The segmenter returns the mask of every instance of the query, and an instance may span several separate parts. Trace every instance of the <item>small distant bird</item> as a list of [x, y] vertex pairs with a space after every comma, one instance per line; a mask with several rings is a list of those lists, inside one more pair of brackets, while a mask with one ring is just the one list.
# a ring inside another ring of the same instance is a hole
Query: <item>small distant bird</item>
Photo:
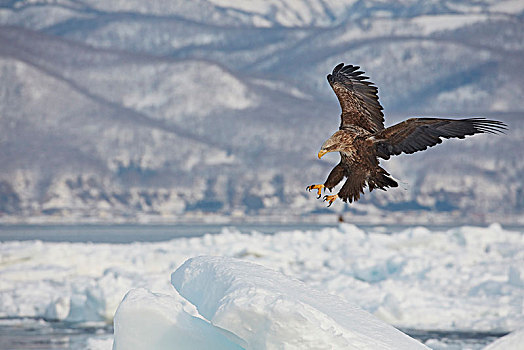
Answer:
[[340, 163], [333, 168], [324, 184], [310, 185], [305, 190], [316, 190], [320, 199], [323, 188], [331, 190], [346, 177], [346, 181], [338, 193], [334, 195], [326, 195], [322, 198], [331, 205], [338, 197], [345, 202], [357, 201], [367, 184], [370, 192], [374, 189], [385, 190], [390, 187], [398, 187], [397, 183], [386, 170], [379, 166], [379, 158], [388, 159], [393, 155], [404, 153], [409, 154], [426, 149], [442, 142], [442, 138], [463, 138], [468, 135], [483, 133], [497, 134], [508, 128], [503, 122], [481, 118], [455, 119], [427, 118], [412, 118], [387, 128], [384, 127], [384, 117], [377, 93], [379, 91], [359, 67], [342, 63], [335, 67], [332, 73], [326, 76], [339, 101], [342, 109], [340, 127], [329, 139], [324, 142], [318, 154], [319, 159], [328, 152], [339, 152], [341, 156]]

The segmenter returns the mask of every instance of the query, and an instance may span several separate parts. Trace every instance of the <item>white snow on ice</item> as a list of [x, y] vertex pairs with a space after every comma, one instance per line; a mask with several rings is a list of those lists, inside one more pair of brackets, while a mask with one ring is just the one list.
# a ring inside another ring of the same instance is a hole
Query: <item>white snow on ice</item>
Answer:
[[181, 295], [196, 305], [201, 315], [211, 323], [192, 316], [183, 311], [183, 306], [175, 297], [164, 295], [155, 295], [144, 290], [131, 290], [120, 306], [115, 317], [115, 350], [130, 349], [154, 349], [158, 350], [179, 349], [284, 349], [426, 349], [422, 344], [366, 312], [338, 297], [314, 290], [299, 281], [262, 266], [232, 258], [201, 256], [189, 260], [172, 274], [172, 283]]
[[517, 331], [515, 331], [495, 341], [483, 349], [485, 350], [516, 350], [524, 348], [524, 328]]
[[153, 349], [157, 350], [172, 349], [214, 349], [218, 350], [225, 349], [242, 349], [238, 345], [231, 341], [217, 328], [200, 318], [195, 317], [184, 311], [182, 298], [175, 295], [169, 295], [154, 293], [143, 288], [141, 289], [134, 289], [129, 292], [121, 303], [115, 316], [115, 337], [113, 350], [146, 350]]
[[221, 234], [192, 238], [176, 239], [168, 242], [123, 244], [55, 243], [35, 241], [0, 242], [0, 317], [38, 317], [84, 323], [110, 324], [117, 307], [124, 296], [131, 289], [142, 288], [173, 297], [177, 295], [168, 277], [188, 258], [200, 255], [228, 256], [257, 263], [303, 282], [310, 288], [335, 295], [360, 307], [385, 321], [398, 327], [420, 329], [495, 331], [513, 331], [524, 327], [523, 297], [524, 293], [524, 232], [503, 229], [500, 225], [494, 224], [487, 228], [463, 227], [434, 231], [421, 227], [410, 228], [398, 233], [388, 234], [388, 229], [378, 227], [364, 230], [349, 224], [320, 230], [279, 232], [273, 235], [257, 233], [242, 233], [234, 229], [224, 229]]

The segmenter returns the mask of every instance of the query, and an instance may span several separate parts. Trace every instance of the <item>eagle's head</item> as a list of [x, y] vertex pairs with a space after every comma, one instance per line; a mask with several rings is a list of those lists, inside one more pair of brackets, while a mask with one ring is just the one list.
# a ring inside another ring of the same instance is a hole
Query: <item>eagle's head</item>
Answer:
[[340, 131], [335, 132], [331, 137], [324, 142], [318, 154], [318, 158], [320, 159], [324, 154], [331, 152], [338, 152], [342, 151], [343, 146], [347, 143], [347, 138], [344, 131], [342, 130], [338, 130]]

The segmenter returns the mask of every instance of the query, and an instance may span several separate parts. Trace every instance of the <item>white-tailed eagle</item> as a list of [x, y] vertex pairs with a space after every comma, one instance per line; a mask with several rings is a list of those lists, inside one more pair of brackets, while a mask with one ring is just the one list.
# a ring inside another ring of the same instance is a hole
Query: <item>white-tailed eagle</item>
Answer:
[[337, 194], [324, 196], [324, 200], [329, 202], [329, 207], [338, 197], [345, 202], [357, 201], [367, 185], [370, 191], [377, 189], [385, 190], [390, 187], [397, 187], [398, 183], [379, 164], [379, 158], [388, 159], [393, 155], [404, 153], [409, 154], [426, 149], [442, 142], [443, 138], [461, 138], [479, 133], [500, 133], [507, 128], [503, 122], [481, 118], [455, 119], [427, 118], [412, 118], [387, 128], [384, 127], [384, 113], [377, 94], [378, 90], [359, 67], [341, 63], [335, 67], [332, 73], [326, 76], [339, 101], [342, 109], [340, 127], [322, 146], [318, 154], [319, 159], [327, 152], [339, 152], [341, 156], [340, 163], [333, 168], [324, 184], [307, 186], [307, 191], [316, 190], [320, 199], [322, 188], [331, 190], [346, 177], [346, 181]]

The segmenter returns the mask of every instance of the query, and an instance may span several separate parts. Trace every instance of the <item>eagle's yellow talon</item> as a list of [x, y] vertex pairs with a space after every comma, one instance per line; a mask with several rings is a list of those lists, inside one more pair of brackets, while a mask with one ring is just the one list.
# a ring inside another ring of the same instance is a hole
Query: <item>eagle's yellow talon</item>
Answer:
[[322, 184], [317, 184], [319, 185], [310, 185], [305, 189], [311, 192], [311, 190], [317, 190], [317, 195], [318, 195], [317, 199], [319, 199], [321, 196], [322, 188], [326, 187]]
[[325, 195], [323, 198], [324, 201], [328, 201], [329, 203], [328, 207], [330, 207], [333, 203], [338, 197], [338, 194], [334, 194], [336, 195]]

